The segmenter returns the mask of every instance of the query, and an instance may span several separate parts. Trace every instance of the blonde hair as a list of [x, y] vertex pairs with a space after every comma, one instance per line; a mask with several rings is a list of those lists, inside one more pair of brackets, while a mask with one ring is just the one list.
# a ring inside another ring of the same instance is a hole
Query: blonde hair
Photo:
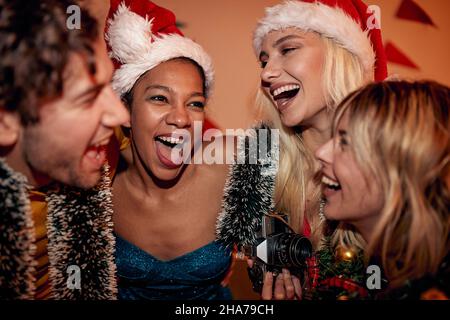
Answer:
[[[311, 238], [315, 247], [319, 247], [323, 234], [323, 227], [319, 215], [320, 187], [315, 177], [318, 168], [313, 152], [306, 147], [301, 133], [282, 124], [280, 117], [272, 102], [260, 87], [256, 96], [256, 108], [260, 117], [268, 119], [275, 128], [280, 130], [280, 155], [279, 168], [276, 181], [275, 195], [276, 211], [289, 214], [291, 227], [297, 232], [302, 232], [304, 225], [305, 216], [311, 227]], [[325, 45], [324, 65], [322, 70], [323, 76], [323, 87], [327, 110], [332, 112], [337, 104], [349, 93], [357, 89], [373, 78], [373, 74], [365, 74], [363, 66], [355, 55], [340, 46], [334, 40], [319, 36]], [[339, 226], [335, 237], [347, 238], [358, 245], [362, 238], [356, 236], [344, 226]], [[310, 202], [306, 204], [309, 197]]]
[[405, 281], [420, 278], [429, 273], [436, 273], [443, 258], [448, 254], [449, 246], [450, 217], [449, 213], [450, 201], [450, 88], [431, 82], [410, 82], [403, 81], [372, 84], [354, 93], [344, 100], [337, 110], [333, 122], [334, 129], [346, 113], [350, 119], [347, 131], [356, 160], [363, 172], [368, 173], [377, 178], [377, 183], [384, 192], [384, 206], [365, 253], [380, 259], [391, 288], [404, 285]]

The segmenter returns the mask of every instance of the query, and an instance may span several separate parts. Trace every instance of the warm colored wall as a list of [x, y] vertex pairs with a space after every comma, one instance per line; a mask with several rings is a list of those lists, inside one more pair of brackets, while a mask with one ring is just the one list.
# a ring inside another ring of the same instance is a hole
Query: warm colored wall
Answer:
[[[186, 23], [185, 34], [193, 38], [204, 46], [214, 59], [217, 71], [217, 84], [214, 98], [211, 104], [211, 117], [224, 127], [236, 127], [245, 126], [251, 119], [251, 103], [252, 95], [258, 83], [259, 67], [253, 54], [251, 43], [251, 35], [258, 19], [263, 15], [264, 7], [280, 3], [280, 0], [160, 0], [158, 3], [171, 9], [176, 13], [179, 20]], [[370, 0], [366, 3], [380, 6], [384, 40], [393, 42], [419, 66], [419, 71], [393, 64], [389, 66], [389, 72], [412, 78], [425, 78], [437, 80], [450, 86], [450, 20], [448, 16], [450, 9], [450, 0], [415, 0], [431, 16], [438, 28], [426, 26], [419, 23], [399, 19], [394, 16], [402, 0]]]
[[[252, 98], [258, 84], [259, 67], [253, 54], [251, 43], [252, 32], [258, 19], [263, 16], [264, 8], [282, 2], [278, 0], [160, 0], [155, 2], [174, 11], [179, 21], [186, 23], [183, 32], [203, 45], [213, 58], [216, 70], [216, 84], [214, 96], [210, 104], [210, 116], [223, 128], [233, 128], [245, 126], [250, 123], [252, 118], [251, 107]], [[389, 65], [390, 74], [398, 74], [405, 77], [434, 79], [450, 86], [450, 20], [448, 16], [450, 9], [450, 0], [415, 0], [433, 19], [437, 27], [426, 26], [419, 23], [396, 18], [395, 13], [402, 0], [371, 0], [366, 3], [380, 6], [384, 40], [393, 42], [419, 66], [420, 70], [413, 69], [393, 64]], [[83, 0], [93, 7], [97, 14], [102, 19], [107, 15], [108, 0]]]
[[450, 86], [450, 21], [449, 17], [450, 9], [450, 1], [446, 0], [415, 0], [429, 15], [436, 25], [436, 27], [424, 25], [419, 23], [396, 18], [395, 14], [402, 0], [373, 0], [369, 3], [378, 4], [381, 8], [382, 29], [385, 43], [388, 41], [393, 42], [419, 66], [421, 70], [416, 70], [392, 64], [389, 65], [389, 72], [392, 74], [396, 73], [402, 76], [417, 79], [432, 79], [443, 83]]
[[[217, 79], [215, 93], [210, 105], [210, 116], [223, 128], [233, 128], [247, 126], [252, 120], [251, 105], [252, 98], [259, 81], [258, 75], [260, 70], [252, 51], [251, 40], [252, 32], [258, 19], [263, 16], [264, 7], [276, 4], [279, 0], [155, 0], [158, 4], [174, 11], [180, 21], [187, 25], [181, 30], [188, 36], [199, 42], [211, 55], [215, 63]], [[415, 0], [433, 19], [437, 27], [426, 26], [418, 23], [396, 18], [395, 13], [402, 0], [371, 0], [366, 3], [380, 6], [384, 40], [392, 42], [411, 58], [421, 69], [417, 70], [392, 64], [388, 65], [391, 74], [397, 74], [411, 78], [423, 78], [434, 79], [450, 86], [450, 20], [448, 16], [450, 9], [450, 0]], [[236, 298], [246, 298], [255, 297], [251, 292], [243, 264], [239, 264], [231, 283]], [[107, 15], [108, 0], [85, 0], [102, 20]]]
[[229, 0], [225, 1], [213, 0], [161, 0], [160, 4], [173, 10], [177, 15], [179, 21], [186, 23], [183, 32], [203, 45], [213, 58], [216, 70], [216, 88], [213, 99], [210, 104], [210, 115], [221, 127], [239, 127], [246, 126], [252, 118], [250, 111], [252, 96], [258, 84], [259, 68], [251, 46], [252, 31], [257, 21], [263, 14], [265, 6], [277, 4], [279, 0]]

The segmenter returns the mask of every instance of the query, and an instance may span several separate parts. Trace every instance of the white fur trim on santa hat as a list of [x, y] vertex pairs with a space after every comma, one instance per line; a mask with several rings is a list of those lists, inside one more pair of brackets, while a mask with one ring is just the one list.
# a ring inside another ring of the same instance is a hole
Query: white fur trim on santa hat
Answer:
[[113, 89], [121, 96], [130, 91], [138, 79], [146, 72], [161, 63], [176, 58], [188, 58], [198, 63], [203, 70], [205, 75], [207, 95], [209, 95], [214, 81], [214, 72], [212, 62], [209, 56], [200, 45], [189, 39], [178, 34], [165, 34], [153, 35], [151, 32], [151, 22], [137, 14], [133, 12], [122, 2], [112, 19], [108, 19], [108, 30], [105, 36], [111, 49], [110, 56], [123, 64], [115, 71], [112, 82]]
[[108, 30], [105, 37], [111, 48], [110, 56], [121, 63], [129, 63], [150, 52], [151, 46], [152, 32], [151, 34], [152, 22], [131, 11], [126, 7], [125, 3], [121, 3], [114, 14], [113, 18], [108, 20]]
[[200, 65], [204, 71], [208, 96], [213, 85], [214, 75], [214, 71], [210, 57], [205, 53], [202, 47], [190, 39], [181, 36], [177, 34], [169, 34], [163, 35], [152, 43], [152, 50], [146, 55], [137, 60], [132, 63], [123, 64], [119, 69], [115, 71], [112, 82], [113, 89], [121, 96], [131, 90], [138, 79], [146, 72], [161, 63], [172, 59], [182, 57], [191, 59]]
[[298, 1], [286, 1], [286, 2], [266, 9], [266, 16], [260, 20], [254, 33], [253, 44], [256, 55], [259, 56], [264, 38], [270, 31], [280, 30], [285, 28], [294, 27], [306, 31], [314, 31], [337, 42], [341, 46], [357, 56], [363, 65], [366, 72], [373, 72], [375, 61], [375, 54], [368, 34], [368, 30], [363, 31], [359, 23], [341, 9], [323, 4], [319, 2], [314, 3], [310, 3]]

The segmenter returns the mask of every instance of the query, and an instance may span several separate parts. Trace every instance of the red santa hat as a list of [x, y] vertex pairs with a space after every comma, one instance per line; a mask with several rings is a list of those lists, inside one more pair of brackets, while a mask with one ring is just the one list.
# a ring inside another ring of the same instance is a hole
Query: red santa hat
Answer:
[[313, 31], [333, 40], [341, 46], [358, 57], [364, 67], [365, 71], [374, 73], [374, 80], [381, 81], [387, 77], [387, 61], [382, 42], [381, 31], [378, 27], [369, 29], [367, 25], [371, 18], [372, 14], [367, 5], [360, 0], [298, 0], [294, 1], [288, 1], [266, 9], [266, 16], [260, 20], [254, 33], [253, 43], [255, 52], [259, 57], [264, 37], [271, 31], [292, 27], [307, 31]]
[[130, 91], [138, 79], [147, 71], [168, 60], [181, 57], [188, 58], [196, 62], [203, 70], [205, 75], [207, 96], [210, 92], [214, 78], [214, 73], [211, 59], [199, 44], [183, 36], [182, 32], [177, 28], [175, 15], [170, 11], [147, 0], [111, 0], [111, 5], [106, 25], [105, 36], [110, 52], [110, 56], [114, 61], [116, 69], [112, 82], [113, 89], [121, 96]]

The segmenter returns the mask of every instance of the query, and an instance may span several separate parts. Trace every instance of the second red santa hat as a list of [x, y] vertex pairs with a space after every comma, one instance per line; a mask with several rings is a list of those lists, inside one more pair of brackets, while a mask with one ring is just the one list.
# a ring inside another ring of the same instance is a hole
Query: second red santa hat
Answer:
[[259, 56], [264, 38], [270, 31], [293, 27], [306, 31], [313, 31], [333, 40], [341, 46], [357, 56], [367, 72], [373, 72], [375, 81], [383, 81], [387, 76], [387, 61], [382, 41], [380, 28], [369, 28], [368, 23], [373, 14], [366, 4], [360, 0], [298, 0], [296, 1], [287, 1], [283, 3], [266, 9], [266, 16], [260, 20], [254, 33], [253, 43], [255, 52]]

